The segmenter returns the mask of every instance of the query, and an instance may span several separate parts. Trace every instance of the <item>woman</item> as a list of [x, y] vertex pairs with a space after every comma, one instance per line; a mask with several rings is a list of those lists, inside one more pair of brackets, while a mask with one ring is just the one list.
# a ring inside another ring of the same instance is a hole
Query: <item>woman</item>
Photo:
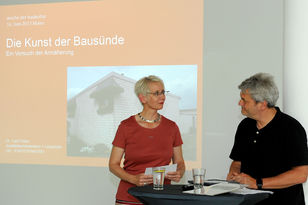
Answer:
[[[143, 186], [153, 182], [152, 175], [144, 175], [146, 167], [153, 167], [167, 165], [171, 162], [177, 165], [177, 171], [173, 172], [168, 172], [165, 177], [165, 183], [170, 185], [170, 181], [179, 182], [185, 171], [185, 166], [182, 154], [182, 141], [180, 133], [176, 123], [159, 114], [157, 111], [162, 109], [166, 98], [163, 81], [157, 77], [152, 75], [141, 79], [135, 84], [135, 92], [140, 101], [143, 106], [143, 111], [121, 122], [119, 126], [114, 140], [109, 162], [109, 167], [110, 171], [121, 179], [116, 196], [116, 204], [143, 204], [126, 192], [130, 187], [137, 186]], [[125, 153], [124, 168], [120, 166], [121, 159]]]

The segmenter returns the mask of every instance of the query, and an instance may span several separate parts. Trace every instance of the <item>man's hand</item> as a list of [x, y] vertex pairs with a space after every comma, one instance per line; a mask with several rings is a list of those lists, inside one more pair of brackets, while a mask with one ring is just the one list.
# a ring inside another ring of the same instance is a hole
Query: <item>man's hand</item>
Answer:
[[230, 181], [234, 181], [234, 177], [240, 174], [241, 162], [239, 161], [233, 161], [230, 166], [229, 172], [227, 176], [227, 180]]
[[255, 189], [257, 189], [256, 181], [257, 180], [248, 175], [244, 173], [239, 173], [241, 174], [236, 174], [229, 180], [232, 180], [238, 182], [238, 183], [248, 185], [248, 188]]

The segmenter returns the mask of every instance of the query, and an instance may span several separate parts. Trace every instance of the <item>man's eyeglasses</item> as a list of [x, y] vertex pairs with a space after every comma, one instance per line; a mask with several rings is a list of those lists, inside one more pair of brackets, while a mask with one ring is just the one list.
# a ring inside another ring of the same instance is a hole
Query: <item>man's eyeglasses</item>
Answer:
[[159, 91], [153, 92], [147, 92], [147, 94], [151, 94], [155, 96], [165, 95], [165, 94], [169, 92], [169, 91], [162, 90], [160, 93]]

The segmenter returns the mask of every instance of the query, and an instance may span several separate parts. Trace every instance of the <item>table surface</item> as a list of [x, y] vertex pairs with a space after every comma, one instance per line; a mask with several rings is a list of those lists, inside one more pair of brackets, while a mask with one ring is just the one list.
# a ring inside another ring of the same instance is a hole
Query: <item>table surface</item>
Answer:
[[128, 190], [128, 193], [139, 199], [143, 203], [149, 205], [159, 204], [162, 205], [170, 205], [175, 204], [179, 205], [181, 204], [190, 205], [209, 204], [213, 205], [218, 204], [239, 205], [251, 205], [255, 204], [260, 201], [263, 200], [269, 196], [269, 194], [265, 193], [252, 194], [246, 195], [242, 195], [229, 193], [213, 196], [200, 195], [194, 194], [182, 193], [184, 185], [164, 185], [164, 190], [159, 190], [161, 191], [153, 190], [153, 185], [146, 185], [148, 186], [133, 187]]

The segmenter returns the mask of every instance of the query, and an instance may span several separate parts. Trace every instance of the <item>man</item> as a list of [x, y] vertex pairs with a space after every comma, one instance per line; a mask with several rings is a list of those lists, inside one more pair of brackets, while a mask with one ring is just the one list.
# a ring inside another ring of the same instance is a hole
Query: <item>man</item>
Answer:
[[233, 161], [226, 180], [233, 180], [243, 184], [247, 184], [249, 188], [270, 190], [275, 193], [268, 198], [257, 204], [301, 205], [305, 205], [304, 194], [302, 184], [307, 180], [308, 170], [308, 160], [307, 139], [306, 134], [304, 129], [298, 121], [288, 115], [281, 112], [279, 108], [275, 107], [279, 94], [278, 90], [271, 75], [263, 73], [258, 73], [242, 82], [239, 86], [241, 98], [239, 102], [242, 114], [248, 116], [239, 125], [235, 137], [235, 141], [230, 156]]

